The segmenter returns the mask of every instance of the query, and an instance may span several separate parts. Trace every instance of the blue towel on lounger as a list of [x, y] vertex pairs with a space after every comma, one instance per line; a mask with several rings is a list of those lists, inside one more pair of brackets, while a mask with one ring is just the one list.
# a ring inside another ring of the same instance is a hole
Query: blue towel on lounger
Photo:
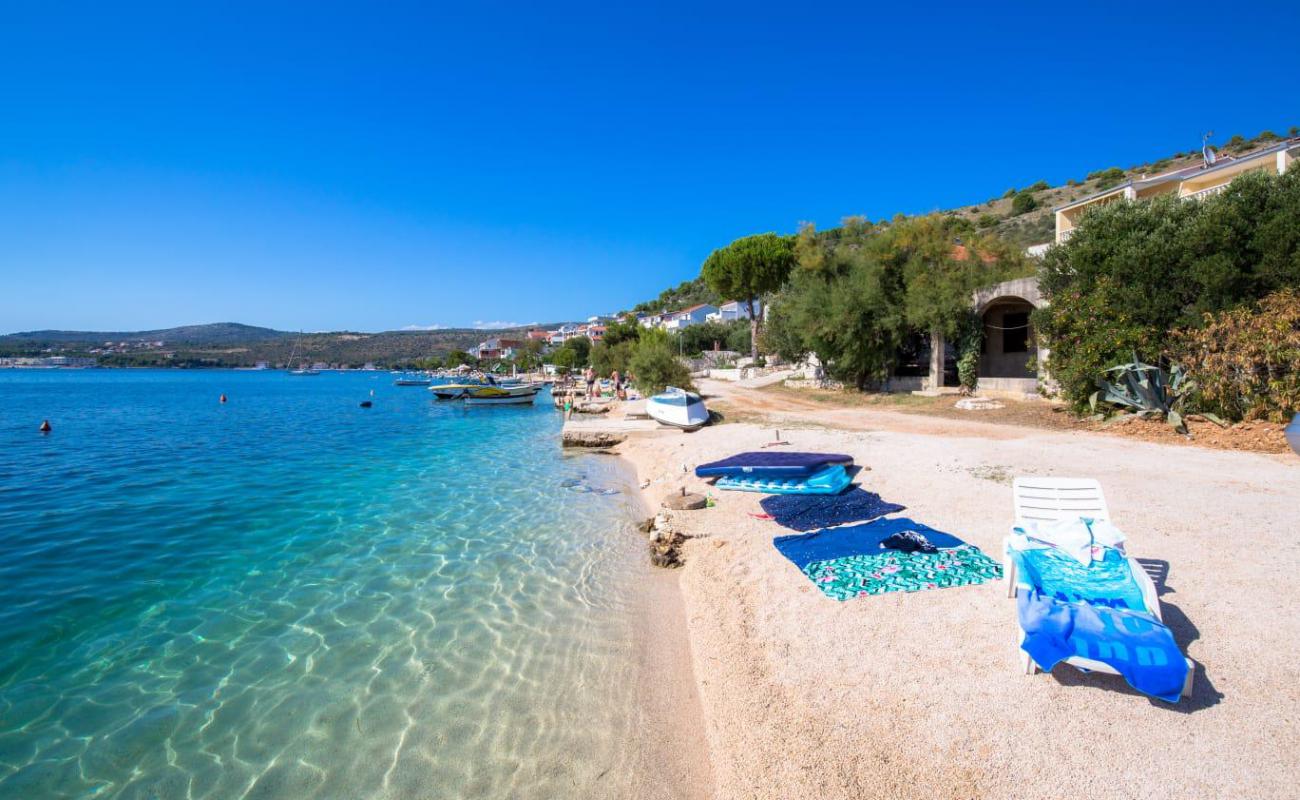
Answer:
[[778, 524], [793, 530], [808, 531], [849, 522], [863, 522], [903, 510], [903, 506], [885, 501], [878, 495], [856, 486], [838, 495], [777, 495], [766, 497], [759, 502], [765, 513], [771, 515]]
[[1148, 613], [1081, 602], [1065, 602], [1045, 595], [1035, 588], [1018, 596], [1019, 623], [1026, 634], [1021, 648], [1042, 668], [1049, 671], [1059, 662], [1076, 655], [1104, 663], [1113, 668], [1136, 690], [1172, 703], [1179, 701], [1186, 677], [1188, 666], [1169, 629]]

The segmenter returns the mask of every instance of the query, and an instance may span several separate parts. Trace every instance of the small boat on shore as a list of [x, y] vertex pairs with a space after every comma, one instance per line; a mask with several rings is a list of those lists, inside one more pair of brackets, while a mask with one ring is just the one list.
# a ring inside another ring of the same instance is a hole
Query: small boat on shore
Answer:
[[542, 387], [537, 385], [514, 385], [512, 386], [476, 386], [466, 391], [464, 398], [465, 405], [492, 405], [513, 404], [520, 405], [533, 403]]
[[667, 387], [666, 391], [646, 399], [645, 410], [648, 415], [663, 425], [679, 428], [688, 431], [694, 431], [709, 423], [710, 415], [700, 395], [674, 387]]

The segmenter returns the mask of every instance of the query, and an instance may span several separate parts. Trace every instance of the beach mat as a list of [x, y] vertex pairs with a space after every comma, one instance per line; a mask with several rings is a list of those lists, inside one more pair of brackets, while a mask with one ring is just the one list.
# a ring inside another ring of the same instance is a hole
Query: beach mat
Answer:
[[884, 501], [879, 495], [855, 486], [837, 495], [779, 495], [763, 498], [760, 502], [764, 512], [769, 515], [779, 524], [791, 530], [810, 531], [850, 522], [863, 522], [903, 510], [904, 506]]
[[[1002, 568], [999, 563], [957, 537], [905, 518], [877, 520], [860, 525], [824, 530], [809, 534], [779, 537], [773, 541], [777, 549], [806, 575], [823, 594], [837, 600], [901, 591], [909, 592], [983, 583], [1001, 578]], [[935, 553], [916, 552], [910, 553], [880, 548], [880, 543], [892, 535], [907, 532], [920, 534], [938, 549]]]

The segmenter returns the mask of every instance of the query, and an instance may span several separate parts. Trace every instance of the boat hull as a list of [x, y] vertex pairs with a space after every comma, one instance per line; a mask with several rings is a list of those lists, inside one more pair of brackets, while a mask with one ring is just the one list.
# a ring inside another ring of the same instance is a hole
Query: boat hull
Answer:
[[540, 391], [540, 387], [486, 387], [467, 391], [464, 397], [465, 405], [517, 405], [532, 404]]
[[442, 384], [428, 387], [438, 400], [449, 400], [460, 399], [466, 396], [471, 390], [476, 389], [483, 388], [483, 384], [470, 384], [461, 383], [457, 384]]
[[687, 431], [694, 431], [708, 424], [710, 416], [700, 396], [671, 387], [668, 391], [647, 398], [645, 408], [647, 414], [661, 424]]

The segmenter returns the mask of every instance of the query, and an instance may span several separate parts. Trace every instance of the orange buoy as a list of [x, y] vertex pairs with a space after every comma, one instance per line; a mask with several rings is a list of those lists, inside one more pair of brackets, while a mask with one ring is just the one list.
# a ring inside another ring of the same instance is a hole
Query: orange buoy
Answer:
[[222, 403], [226, 403], [228, 399], [226, 395], [224, 393], [220, 395], [219, 402]]
[[41, 424], [39, 430], [43, 433], [47, 433], [51, 432], [52, 428], [51, 424], [48, 420], [44, 420]]

